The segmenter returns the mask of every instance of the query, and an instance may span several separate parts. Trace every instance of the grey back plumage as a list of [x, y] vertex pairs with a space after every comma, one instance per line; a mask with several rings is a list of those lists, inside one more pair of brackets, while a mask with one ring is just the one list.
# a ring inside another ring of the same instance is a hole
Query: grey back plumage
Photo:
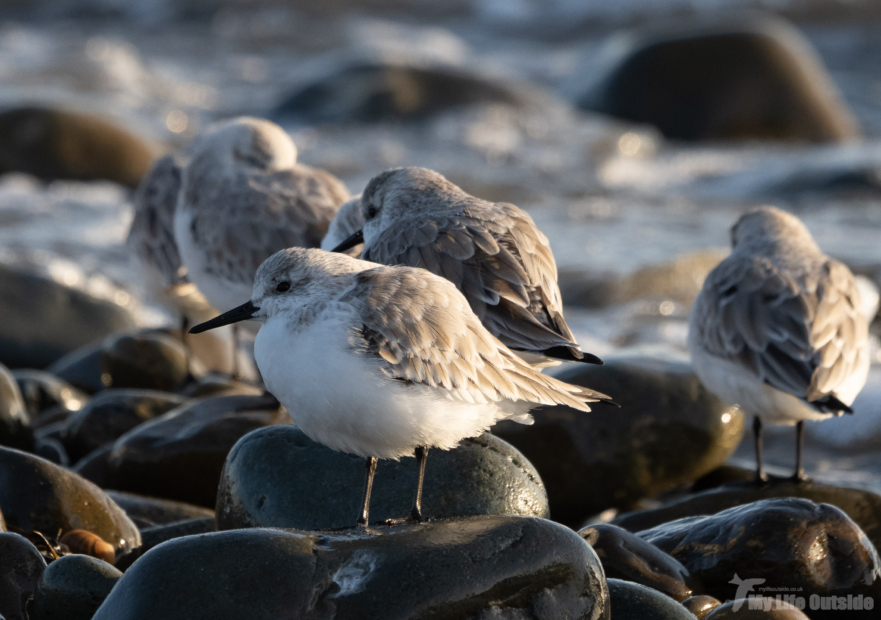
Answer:
[[[555, 261], [547, 239], [537, 228], [529, 215], [512, 204], [487, 202], [468, 194], [436, 172], [420, 168], [406, 168], [383, 172], [369, 183], [362, 197], [362, 207], [365, 219], [365, 249], [361, 257], [380, 264], [420, 267], [449, 280], [465, 295], [472, 309], [490, 332], [511, 348], [529, 351], [540, 351], [560, 346], [577, 348], [573, 335], [564, 319]], [[371, 217], [371, 208], [379, 210]]]
[[846, 266], [823, 255], [803, 225], [795, 217], [768, 207], [746, 214], [732, 229], [733, 253], [710, 273], [693, 309], [691, 328], [695, 343], [713, 355], [736, 363], [776, 389], [804, 400], [823, 412], [841, 412], [855, 395], [840, 392], [851, 377], [868, 366], [867, 321], [861, 312], [860, 295], [852, 274]]

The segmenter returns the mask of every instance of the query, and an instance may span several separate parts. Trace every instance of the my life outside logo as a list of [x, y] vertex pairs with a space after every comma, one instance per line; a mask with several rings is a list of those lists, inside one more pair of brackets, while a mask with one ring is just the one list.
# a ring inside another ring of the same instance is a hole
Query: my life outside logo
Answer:
[[[802, 588], [757, 588], [767, 581], [763, 578], [755, 578], [741, 579], [736, 573], [729, 583], [737, 586], [734, 604], [732, 608], [733, 613], [739, 611], [746, 603], [749, 610], [762, 610], [767, 611], [788, 604], [800, 610], [871, 610], [875, 607], [873, 597], [861, 595], [833, 596], [820, 596], [814, 593], [807, 598], [799, 594]], [[755, 590], [761, 594], [750, 594]], [[788, 592], [782, 595], [781, 591]]]

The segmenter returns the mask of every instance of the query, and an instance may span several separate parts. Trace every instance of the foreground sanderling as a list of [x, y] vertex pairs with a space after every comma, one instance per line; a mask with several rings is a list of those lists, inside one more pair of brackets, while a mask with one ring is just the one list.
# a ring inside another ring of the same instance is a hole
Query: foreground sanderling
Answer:
[[486, 328], [504, 344], [536, 367], [559, 365], [559, 360], [602, 363], [596, 356], [582, 352], [564, 319], [555, 261], [547, 239], [526, 212], [509, 203], [493, 203], [471, 196], [436, 172], [422, 168], [398, 168], [381, 173], [369, 182], [361, 198], [364, 226], [334, 250], [343, 251], [357, 243], [364, 241], [362, 258], [382, 264], [424, 268], [453, 282], [464, 295]]
[[263, 261], [277, 251], [291, 246], [318, 247], [339, 206], [349, 199], [348, 191], [340, 181], [327, 172], [296, 163], [297, 150], [292, 140], [280, 127], [268, 121], [244, 117], [214, 124], [188, 148], [189, 162], [183, 171], [182, 185], [174, 218], [174, 237], [188, 276], [212, 305], [219, 308], [232, 306], [250, 295], [256, 271]]
[[866, 382], [869, 366], [867, 321], [861, 311], [860, 295], [850, 269], [824, 255], [797, 217], [775, 208], [765, 207], [743, 215], [731, 230], [733, 253], [710, 273], [693, 307], [689, 328], [689, 344], [694, 370], [706, 386], [730, 404], [737, 404], [754, 419], [758, 479], [764, 479], [761, 455], [761, 424], [797, 425], [797, 453], [795, 478], [803, 478], [802, 451], [804, 420], [821, 420], [846, 411]]
[[[352, 198], [341, 206], [330, 224], [326, 235], [321, 243], [320, 248], [327, 251], [332, 251], [363, 228], [364, 222], [361, 206], [361, 195]], [[345, 253], [356, 258], [360, 256], [362, 249], [362, 244], [358, 243], [346, 249]]]
[[149, 295], [160, 304], [181, 315], [184, 333], [190, 317], [199, 317], [211, 311], [211, 306], [187, 277], [186, 270], [180, 259], [173, 231], [175, 207], [180, 189], [183, 166], [182, 156], [168, 155], [156, 160], [134, 194], [133, 201], [135, 212], [126, 243], [135, 256]]
[[545, 376], [518, 358], [484, 328], [462, 294], [448, 281], [421, 269], [383, 266], [320, 250], [291, 248], [274, 255], [259, 268], [250, 301], [190, 330], [194, 333], [248, 319], [262, 322], [255, 344], [256, 361], [269, 391], [283, 403], [298, 427], [312, 439], [336, 450], [366, 457], [368, 470], [360, 525], [368, 522], [369, 499], [377, 458], [397, 459], [415, 453], [419, 461], [419, 476], [412, 518], [421, 519], [421, 493], [428, 448], [453, 449], [462, 439], [479, 435], [499, 420], [508, 419], [529, 425], [532, 421], [529, 411], [537, 405], [565, 404], [581, 411], [590, 411], [586, 403], [609, 400], [604, 395]]

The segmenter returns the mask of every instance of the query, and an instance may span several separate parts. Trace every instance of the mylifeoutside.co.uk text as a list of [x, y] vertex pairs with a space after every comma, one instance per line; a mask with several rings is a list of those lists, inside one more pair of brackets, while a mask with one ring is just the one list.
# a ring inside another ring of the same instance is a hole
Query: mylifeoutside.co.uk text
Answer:
[[780, 601], [787, 603], [801, 610], [872, 610], [874, 606], [874, 599], [869, 596], [860, 595], [834, 596], [821, 596], [814, 594], [809, 597], [794, 595], [783, 595], [779, 594], [774, 597], [755, 595], [748, 595], [749, 609], [769, 611]]

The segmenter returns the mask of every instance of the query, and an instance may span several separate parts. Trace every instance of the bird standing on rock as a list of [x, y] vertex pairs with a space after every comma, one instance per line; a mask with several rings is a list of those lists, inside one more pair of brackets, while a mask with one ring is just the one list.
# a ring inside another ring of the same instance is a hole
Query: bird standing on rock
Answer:
[[486, 330], [454, 284], [419, 268], [384, 266], [321, 250], [291, 248], [274, 254], [258, 270], [250, 301], [190, 330], [195, 333], [249, 319], [262, 322], [255, 344], [255, 359], [269, 391], [282, 402], [299, 428], [312, 439], [336, 450], [366, 457], [367, 475], [359, 525], [368, 525], [370, 497], [377, 458], [395, 459], [416, 454], [420, 466], [412, 519], [422, 520], [421, 497], [426, 458], [429, 448], [452, 449], [463, 439], [479, 435], [499, 420], [507, 419], [531, 425], [530, 410], [539, 405], [565, 404], [581, 411], [591, 411], [587, 403], [609, 400], [607, 396], [545, 376], [521, 360]]
[[689, 346], [694, 370], [704, 384], [729, 404], [736, 404], [754, 420], [757, 465], [756, 480], [763, 480], [761, 432], [763, 423], [797, 426], [796, 479], [803, 479], [802, 458], [804, 420], [821, 420], [853, 411], [849, 408], [867, 380], [869, 364], [867, 320], [861, 311], [859, 291], [849, 268], [823, 254], [802, 222], [791, 214], [772, 207], [764, 207], [744, 214], [731, 229], [732, 253], [710, 273], [694, 305], [689, 324]]
[[257, 269], [264, 260], [279, 250], [293, 246], [318, 247], [339, 207], [350, 197], [346, 188], [336, 177], [324, 171], [296, 163], [297, 151], [293, 141], [280, 127], [268, 121], [246, 117], [240, 117], [213, 125], [188, 148], [189, 162], [183, 171], [182, 185], [174, 218], [174, 236], [182, 262], [189, 278], [212, 305], [218, 308], [231, 307], [250, 295]]
[[547, 239], [537, 228], [528, 214], [512, 204], [490, 202], [471, 196], [436, 172], [422, 168], [398, 168], [381, 173], [369, 182], [361, 197], [364, 226], [333, 250], [340, 252], [364, 241], [363, 259], [381, 264], [420, 267], [453, 282], [490, 333], [528, 362], [538, 367], [559, 365], [562, 360], [602, 364], [599, 358], [580, 349], [563, 317], [563, 305], [558, 285], [556, 264]]

